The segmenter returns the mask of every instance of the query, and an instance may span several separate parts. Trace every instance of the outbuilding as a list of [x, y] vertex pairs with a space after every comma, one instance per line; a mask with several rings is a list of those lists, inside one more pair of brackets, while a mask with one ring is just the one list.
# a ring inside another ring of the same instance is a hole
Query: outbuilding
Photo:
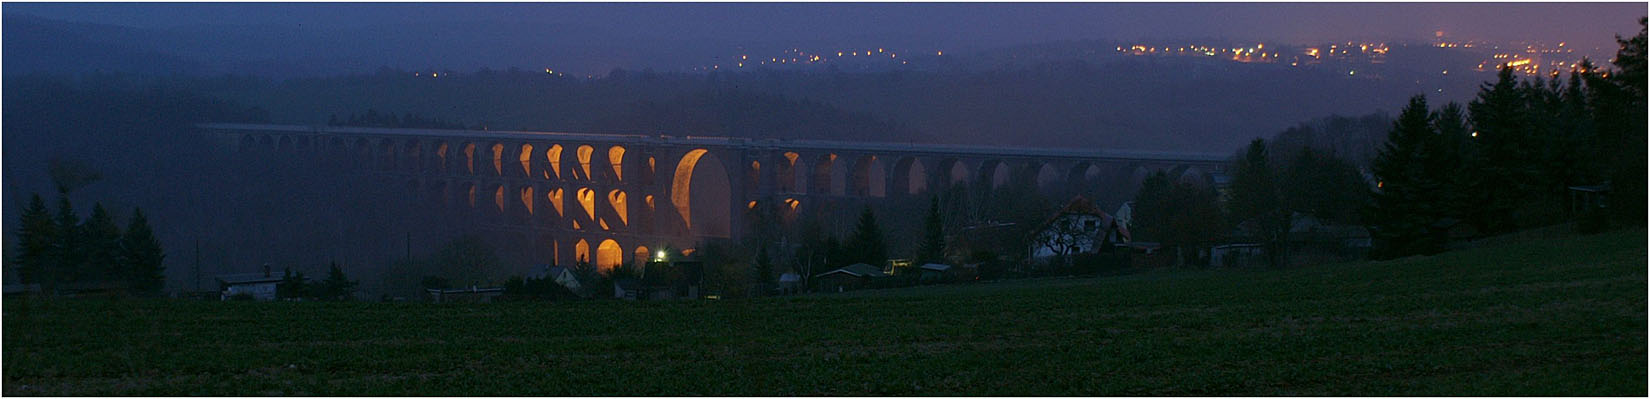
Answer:
[[925, 284], [932, 283], [939, 283], [953, 280], [955, 268], [949, 265], [930, 263], [919, 266], [920, 274], [920, 281]]
[[263, 301], [272, 301], [277, 299], [277, 286], [283, 280], [283, 276], [275, 276], [271, 274], [269, 265], [265, 264], [263, 273], [251, 273], [220, 275], [215, 278], [219, 285], [220, 300], [228, 300], [238, 298], [247, 298]]
[[879, 268], [865, 263], [858, 263], [820, 274], [813, 277], [818, 281], [818, 285], [822, 290], [839, 292], [867, 288], [875, 281], [888, 276]]

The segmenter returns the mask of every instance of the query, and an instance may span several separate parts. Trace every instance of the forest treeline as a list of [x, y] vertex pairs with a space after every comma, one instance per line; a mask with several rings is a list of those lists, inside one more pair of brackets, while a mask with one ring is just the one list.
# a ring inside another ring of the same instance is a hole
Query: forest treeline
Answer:
[[[1290, 228], [1298, 217], [1307, 216], [1334, 223], [1366, 225], [1374, 242], [1369, 256], [1378, 259], [1443, 252], [1461, 234], [1480, 237], [1573, 221], [1582, 232], [1595, 232], [1615, 226], [1643, 226], [1646, 206], [1645, 18], [1640, 20], [1641, 32], [1632, 38], [1618, 38], [1620, 49], [1608, 68], [1585, 61], [1570, 73], [1520, 79], [1511, 68], [1500, 70], [1495, 80], [1483, 84], [1472, 101], [1432, 107], [1424, 96], [1414, 96], [1386, 131], [1385, 138], [1365, 168], [1357, 153], [1338, 156], [1315, 143], [1306, 127], [1287, 130], [1270, 141], [1257, 139], [1237, 156], [1227, 212], [1231, 223], [1247, 226], [1266, 247], [1274, 265], [1281, 260]], [[1164, 215], [1190, 225], [1161, 224], [1177, 242], [1208, 243], [1221, 230], [1191, 217]], [[1151, 203], [1162, 201], [1142, 198], [1140, 210], [1143, 225], [1154, 217]], [[1148, 185], [1142, 196], [1160, 191]], [[1163, 227], [1143, 229], [1148, 235]]]
[[51, 164], [50, 170], [58, 193], [56, 210], [49, 210], [39, 193], [32, 194], [28, 205], [20, 214], [16, 250], [7, 260], [20, 283], [37, 285], [44, 292], [96, 292], [150, 296], [161, 295], [166, 280], [164, 263], [165, 251], [156, 237], [141, 209], [133, 209], [127, 227], [123, 230], [101, 202], [94, 204], [89, 216], [83, 219], [78, 216], [67, 194], [99, 179], [101, 175], [76, 162], [59, 161]]

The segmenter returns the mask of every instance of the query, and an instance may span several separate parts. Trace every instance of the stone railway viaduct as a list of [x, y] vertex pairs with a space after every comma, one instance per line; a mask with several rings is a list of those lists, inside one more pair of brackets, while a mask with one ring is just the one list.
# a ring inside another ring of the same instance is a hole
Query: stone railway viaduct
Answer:
[[542, 256], [564, 265], [583, 259], [603, 267], [648, 256], [650, 244], [692, 249], [702, 238], [742, 238], [747, 210], [763, 205], [775, 207], [788, 218], [832, 202], [889, 200], [941, 190], [960, 183], [996, 189], [1011, 184], [1031, 184], [1051, 198], [1065, 198], [1107, 177], [1136, 186], [1149, 172], [1166, 171], [1181, 181], [1209, 185], [1228, 168], [1228, 156], [1212, 154], [860, 142], [502, 131], [486, 131], [231, 124], [204, 124], [197, 126], [214, 133], [238, 151], [276, 152], [330, 160], [345, 168], [403, 185], [426, 200], [465, 211], [486, 228], [523, 234], [540, 249]]

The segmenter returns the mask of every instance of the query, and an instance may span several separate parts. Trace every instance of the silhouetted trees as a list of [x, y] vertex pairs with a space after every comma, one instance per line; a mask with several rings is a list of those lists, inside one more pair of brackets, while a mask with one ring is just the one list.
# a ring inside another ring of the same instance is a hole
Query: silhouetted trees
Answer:
[[314, 287], [316, 297], [322, 300], [347, 300], [352, 299], [358, 282], [349, 280], [338, 263], [332, 261], [329, 265], [328, 275], [327, 278]]
[[311, 296], [311, 289], [308, 283], [302, 272], [295, 272], [288, 268], [284, 270], [282, 281], [277, 284], [277, 298], [284, 299], [299, 299], [306, 298]]
[[578, 294], [557, 282], [551, 276], [537, 277], [522, 277], [516, 276], [507, 279], [503, 286], [504, 290], [499, 299], [510, 301], [543, 300], [571, 300], [579, 298]]
[[18, 246], [12, 261], [18, 265], [19, 281], [25, 284], [46, 283], [52, 280], [47, 272], [55, 272], [57, 253], [55, 246], [58, 240], [58, 231], [54, 222], [40, 195], [37, 193], [32, 195], [29, 205], [20, 216], [20, 225], [17, 234]]
[[1373, 166], [1379, 189], [1374, 196], [1374, 207], [1371, 212], [1369, 225], [1374, 243], [1372, 256], [1379, 259], [1405, 255], [1435, 253], [1442, 250], [1440, 243], [1429, 238], [1428, 229], [1444, 216], [1445, 198], [1442, 194], [1448, 182], [1447, 171], [1428, 169], [1435, 164], [1427, 161], [1439, 148], [1440, 139], [1433, 127], [1432, 118], [1423, 95], [1412, 98], [1395, 123], [1387, 142], [1375, 159]]
[[1373, 165], [1378, 184], [1368, 221], [1376, 246], [1370, 255], [1380, 258], [1441, 252], [1446, 243], [1438, 230], [1453, 225], [1450, 220], [1466, 220], [1481, 233], [1492, 234], [1545, 225], [1605, 211], [1595, 208], [1583, 209], [1580, 216], [1571, 211], [1583, 204], [1573, 203], [1568, 191], [1575, 186], [1607, 186], [1608, 210], [1617, 223], [1642, 224], [1644, 220], [1645, 141], [1644, 62], [1645, 19], [1640, 18], [1641, 32], [1632, 39], [1620, 39], [1615, 71], [1596, 70], [1588, 60], [1580, 63], [1567, 79], [1537, 77], [1520, 81], [1511, 68], [1502, 67], [1495, 81], [1484, 84], [1464, 115], [1454, 103], [1430, 113], [1423, 97], [1415, 96], [1394, 124], [1386, 143]]
[[1267, 147], [1264, 139], [1254, 139], [1247, 148], [1243, 156], [1238, 160], [1231, 188], [1228, 207], [1235, 221], [1248, 223], [1265, 246], [1270, 263], [1275, 266], [1282, 265], [1284, 248], [1291, 222], [1291, 211], [1286, 205], [1277, 175], [1268, 160]]
[[1361, 216], [1369, 201], [1370, 188], [1360, 170], [1349, 161], [1331, 154], [1320, 153], [1312, 148], [1301, 148], [1282, 172], [1284, 183], [1280, 187], [1284, 204], [1289, 211], [1307, 215], [1329, 224], [1357, 224], [1362, 221]]
[[1135, 199], [1131, 224], [1137, 241], [1157, 240], [1164, 250], [1171, 250], [1175, 253], [1177, 265], [1185, 264], [1188, 257], [1195, 257], [1199, 250], [1226, 234], [1225, 218], [1213, 190], [1186, 183], [1173, 182], [1165, 172], [1159, 171], [1147, 177]]
[[887, 262], [887, 251], [881, 230], [871, 209], [867, 205], [862, 212], [857, 222], [856, 227], [847, 244], [846, 252], [848, 257], [845, 261], [849, 264], [856, 263], [863, 263], [880, 267]]
[[120, 258], [123, 263], [134, 293], [145, 295], [158, 295], [163, 287], [165, 280], [163, 260], [165, 255], [160, 243], [155, 238], [152, 230], [141, 209], [134, 209], [130, 222], [121, 240], [121, 251]]
[[924, 232], [923, 239], [920, 245], [917, 259], [917, 263], [945, 263], [945, 246], [944, 227], [941, 217], [938, 196], [931, 196], [929, 210], [924, 220]]
[[61, 196], [56, 217], [50, 215], [39, 195], [35, 194], [20, 216], [17, 250], [11, 261], [16, 262], [20, 281], [26, 284], [39, 284], [50, 293], [68, 283], [116, 282], [126, 285], [128, 293], [143, 295], [158, 295], [164, 284], [164, 252], [141, 210], [135, 208], [130, 223], [124, 233], [101, 203], [95, 204], [89, 217], [84, 220], [78, 218], [67, 196]]

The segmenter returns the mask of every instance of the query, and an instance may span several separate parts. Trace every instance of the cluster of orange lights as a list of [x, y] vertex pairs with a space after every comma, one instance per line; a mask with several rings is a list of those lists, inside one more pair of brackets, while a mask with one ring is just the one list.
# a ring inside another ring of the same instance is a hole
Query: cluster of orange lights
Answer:
[[[760, 56], [754, 57], [749, 54], [740, 54], [732, 67], [741, 68], [752, 66], [771, 65], [804, 65], [828, 62], [831, 58], [830, 51], [818, 53], [814, 53], [796, 48], [783, 50], [781, 55], [769, 57], [763, 61]], [[861, 57], [887, 58], [891, 60], [900, 58], [897, 52], [884, 48], [848, 49], [834, 52], [836, 58]], [[698, 67], [694, 70], [718, 70], [721, 65], [717, 64], [710, 67]], [[943, 51], [935, 51], [934, 55], [943, 57]], [[908, 64], [907, 60], [900, 60], [900, 65]]]
[[1230, 54], [1232, 60], [1240, 62], [1273, 61], [1281, 54], [1274, 52], [1266, 52], [1264, 44], [1258, 44], [1253, 47], [1219, 48], [1191, 44], [1186, 46], [1177, 47], [1173, 46], [1165, 46], [1161, 47], [1142, 45], [1133, 45], [1126, 48], [1119, 46], [1115, 51], [1135, 55], [1161, 54], [1168, 55], [1192, 55], [1213, 56]]

